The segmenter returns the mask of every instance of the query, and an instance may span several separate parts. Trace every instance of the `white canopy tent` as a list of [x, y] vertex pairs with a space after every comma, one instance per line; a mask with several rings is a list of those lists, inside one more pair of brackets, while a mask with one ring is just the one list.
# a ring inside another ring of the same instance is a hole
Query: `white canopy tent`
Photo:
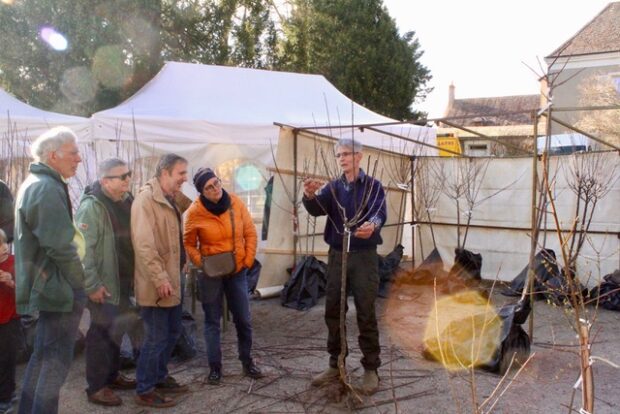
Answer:
[[[206, 144], [267, 145], [277, 142], [278, 129], [273, 122], [295, 126], [331, 126], [390, 123], [396, 121], [373, 112], [350, 100], [321, 75], [302, 74], [242, 68], [173, 62], [168, 62], [154, 78], [132, 97], [116, 107], [96, 113], [92, 116], [94, 127], [93, 136], [95, 140], [106, 140], [118, 137], [122, 140], [132, 140], [135, 132], [140, 142], [159, 143], [174, 143], [177, 150], [179, 144]], [[434, 130], [409, 124], [382, 128], [411, 138], [427, 140], [434, 144]], [[358, 130], [355, 137], [365, 144], [378, 147], [385, 147], [394, 140], [372, 131], [362, 132]]]
[[21, 141], [31, 141], [50, 128], [55, 126], [64, 125], [73, 129], [80, 139], [90, 139], [90, 121], [86, 118], [45, 111], [29, 105], [19, 100], [0, 88], [0, 131], [2, 131], [3, 139], [8, 139], [7, 135], [10, 130], [15, 138]]

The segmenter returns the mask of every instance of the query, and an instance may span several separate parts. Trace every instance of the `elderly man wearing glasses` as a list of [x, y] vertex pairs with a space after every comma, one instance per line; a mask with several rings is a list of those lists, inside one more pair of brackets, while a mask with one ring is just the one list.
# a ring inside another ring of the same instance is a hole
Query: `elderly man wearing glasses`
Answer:
[[87, 303], [91, 318], [91, 324], [86, 337], [86, 377], [88, 385], [86, 392], [90, 402], [106, 406], [120, 405], [123, 401], [111, 390], [116, 389], [133, 389], [136, 385], [135, 380], [126, 378], [120, 373], [120, 346], [123, 334], [127, 327], [123, 322], [131, 318], [132, 307], [130, 301], [133, 291], [134, 255], [130, 232], [130, 216], [133, 197], [129, 191], [132, 176], [125, 161], [115, 158], [110, 158], [101, 162], [98, 168], [98, 180], [86, 187], [76, 214], [76, 222], [86, 241], [86, 253], [83, 261], [85, 272], [85, 290], [89, 299]]
[[181, 193], [182, 184], [187, 181], [187, 160], [175, 154], [167, 154], [161, 157], [156, 168], [155, 177], [148, 181], [137, 193], [131, 212], [131, 232], [135, 255], [135, 291], [145, 328], [145, 336], [138, 360], [136, 374], [137, 384], [136, 404], [154, 407], [168, 407], [176, 405], [176, 401], [165, 395], [188, 392], [188, 386], [179, 384], [168, 372], [167, 365], [174, 347], [181, 334], [182, 300], [181, 290], [181, 271], [185, 264], [185, 251], [183, 247], [181, 217], [185, 207], [189, 204], [190, 200]]

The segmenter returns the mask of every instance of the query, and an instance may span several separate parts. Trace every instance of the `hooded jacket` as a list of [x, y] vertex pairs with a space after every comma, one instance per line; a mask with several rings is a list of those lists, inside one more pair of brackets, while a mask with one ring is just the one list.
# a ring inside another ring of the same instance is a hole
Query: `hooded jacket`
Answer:
[[31, 163], [29, 168], [30, 174], [19, 189], [16, 202], [14, 243], [16, 262], [16, 305], [18, 314], [31, 314], [36, 311], [63, 312], [71, 312], [73, 308], [74, 290], [84, 289], [84, 272], [74, 240], [76, 236], [76, 229], [73, 223], [67, 185], [56, 170], [41, 162]]
[[[100, 186], [88, 186], [85, 190], [80, 202], [75, 219], [78, 228], [84, 236], [86, 243], [86, 254], [83, 261], [85, 274], [85, 291], [89, 295], [97, 291], [101, 286], [105, 286], [111, 296], [105, 301], [114, 305], [119, 305], [120, 297], [119, 262], [116, 246], [115, 234], [108, 210], [99, 198], [101, 190]], [[133, 196], [126, 192], [121, 201], [130, 206], [133, 200]]]

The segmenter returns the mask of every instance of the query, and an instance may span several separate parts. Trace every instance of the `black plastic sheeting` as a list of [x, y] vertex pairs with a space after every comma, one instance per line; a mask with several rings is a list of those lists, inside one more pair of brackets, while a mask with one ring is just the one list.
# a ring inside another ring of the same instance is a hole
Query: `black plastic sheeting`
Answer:
[[388, 297], [391, 286], [393, 282], [395, 273], [403, 257], [404, 247], [399, 243], [394, 249], [394, 250], [384, 257], [379, 255], [379, 277], [380, 279], [378, 292], [378, 296], [384, 298]]
[[449, 277], [457, 277], [465, 281], [481, 281], [482, 255], [474, 253], [468, 250], [461, 248], [455, 248], [455, 258], [454, 263], [449, 272]]
[[612, 273], [604, 276], [604, 280], [600, 285], [593, 288], [590, 293], [591, 303], [599, 306], [605, 309], [616, 311], [620, 311], [620, 270], [617, 270]]
[[317, 259], [313, 256], [302, 256], [293, 270], [290, 279], [285, 285], [280, 297], [282, 306], [299, 310], [306, 310], [314, 306], [323, 295], [324, 297], [327, 281], [327, 264]]
[[[564, 272], [560, 270], [557, 264], [555, 252], [551, 249], [542, 249], [535, 255], [534, 268], [535, 279], [534, 282], [534, 295], [535, 299], [546, 299], [557, 305], [561, 305], [566, 303], [570, 292], [570, 288], [565, 276]], [[507, 296], [520, 296], [527, 280], [528, 268], [527, 264], [523, 269], [513, 280], [508, 288], [501, 293]], [[588, 297], [588, 291], [580, 282], [578, 288], [584, 298]]]
[[491, 360], [480, 367], [485, 370], [503, 375], [509, 368], [514, 355], [516, 361], [522, 364], [530, 353], [530, 338], [521, 326], [527, 319], [531, 311], [531, 306], [528, 297], [514, 304], [503, 305], [498, 312], [498, 315], [502, 321], [502, 328], [500, 332], [500, 345], [496, 350]]

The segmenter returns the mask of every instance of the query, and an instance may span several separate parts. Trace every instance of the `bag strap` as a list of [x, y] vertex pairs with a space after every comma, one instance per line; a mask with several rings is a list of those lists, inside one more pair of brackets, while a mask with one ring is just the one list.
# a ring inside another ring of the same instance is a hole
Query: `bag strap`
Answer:
[[234, 235], [235, 227], [234, 216], [233, 212], [232, 203], [231, 201], [231, 205], [229, 209], [231, 219], [232, 231], [232, 236], [233, 252], [234, 256], [236, 254], [235, 241], [235, 233]]

